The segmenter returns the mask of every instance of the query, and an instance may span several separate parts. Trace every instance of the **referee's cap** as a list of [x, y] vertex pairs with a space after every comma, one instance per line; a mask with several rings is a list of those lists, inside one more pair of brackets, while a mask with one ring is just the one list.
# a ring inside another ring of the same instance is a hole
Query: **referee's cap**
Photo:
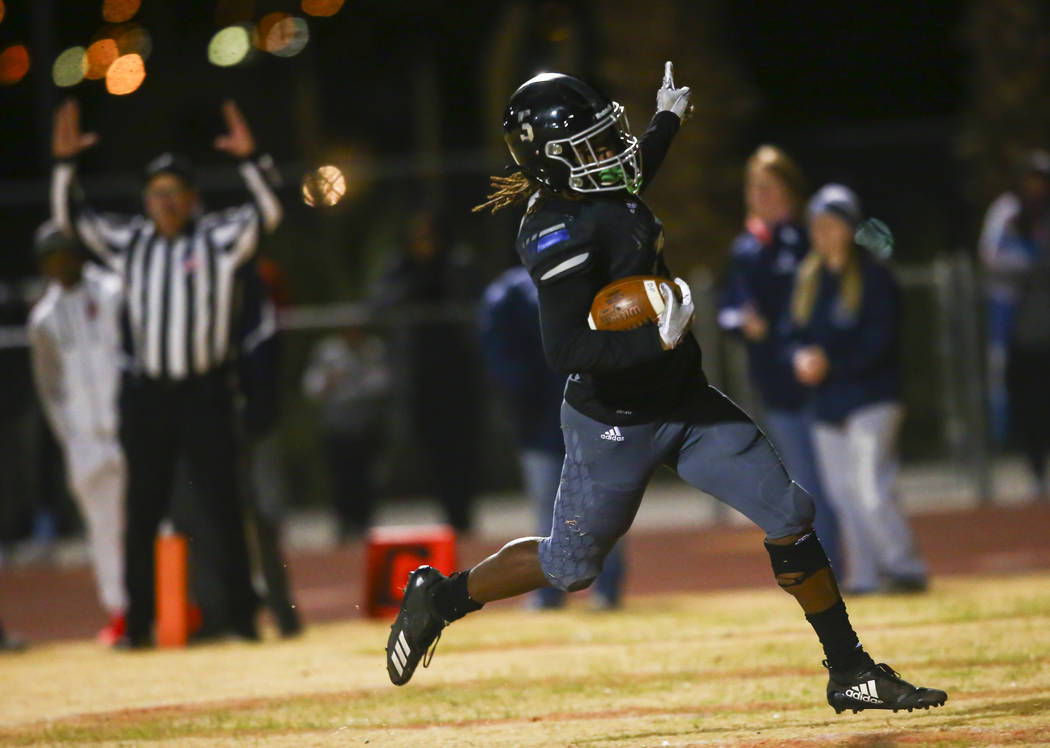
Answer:
[[834, 214], [846, 222], [852, 227], [856, 227], [863, 215], [859, 198], [851, 189], [841, 184], [831, 183], [823, 186], [811, 198], [807, 207], [807, 214], [810, 219], [819, 214], [826, 213]]
[[195, 187], [196, 180], [193, 166], [189, 159], [184, 156], [170, 152], [165, 152], [155, 158], [147, 164], [144, 175], [146, 183], [161, 174], [171, 174], [179, 178], [189, 188]]
[[76, 239], [64, 233], [53, 219], [49, 219], [37, 229], [34, 239], [34, 253], [39, 260], [52, 253], [64, 250], [74, 252], [79, 251], [79, 245]]

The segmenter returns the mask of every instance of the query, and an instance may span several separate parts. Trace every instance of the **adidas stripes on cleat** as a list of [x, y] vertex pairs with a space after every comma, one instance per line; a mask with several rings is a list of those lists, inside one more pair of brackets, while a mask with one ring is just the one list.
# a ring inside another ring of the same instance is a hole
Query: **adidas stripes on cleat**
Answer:
[[[391, 629], [386, 648], [388, 674], [393, 684], [401, 686], [410, 680], [418, 664], [428, 650], [435, 645], [446, 622], [434, 609], [431, 597], [432, 587], [446, 577], [431, 566], [423, 565], [410, 573], [400, 611]], [[429, 658], [423, 664], [426, 668], [429, 664]]]
[[885, 664], [879, 664], [863, 671], [852, 673], [841, 673], [831, 669], [825, 660], [824, 664], [829, 670], [829, 682], [827, 688], [828, 702], [838, 714], [849, 708], [855, 713], [865, 709], [901, 710], [926, 709], [943, 705], [948, 698], [944, 691], [922, 687], [916, 687], [900, 678], [899, 674]]

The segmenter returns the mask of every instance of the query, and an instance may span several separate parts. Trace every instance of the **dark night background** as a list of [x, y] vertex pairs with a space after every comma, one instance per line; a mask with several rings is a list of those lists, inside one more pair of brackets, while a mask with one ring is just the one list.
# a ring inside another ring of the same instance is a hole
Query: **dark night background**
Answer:
[[[1001, 172], [967, 194], [974, 167], [959, 147], [972, 106], [978, 45], [971, 37], [983, 5], [1027, 5], [1023, 3], [906, 2], [841, 4], [760, 2], [650, 2], [642, 24], [630, 3], [512, 2], [487, 4], [435, 2], [349, 2], [332, 18], [309, 18], [311, 39], [302, 54], [285, 59], [257, 51], [246, 65], [216, 68], [205, 58], [209, 39], [226, 22], [254, 22], [270, 11], [298, 12], [293, 0], [145, 1], [133, 20], [149, 30], [153, 43], [142, 88], [126, 97], [109, 95], [100, 80], [61, 90], [51, 82], [51, 62], [63, 48], [88, 42], [103, 26], [100, 0], [9, 0], [0, 29], [0, 47], [23, 41], [31, 53], [31, 71], [21, 82], [0, 88], [0, 217], [4, 249], [0, 271], [7, 279], [32, 273], [28, 250], [33, 227], [45, 217], [50, 111], [67, 94], [82, 101], [84, 128], [98, 131], [103, 141], [82, 159], [82, 174], [95, 201], [127, 210], [137, 207], [137, 173], [146, 160], [165, 148], [185, 152], [203, 167], [205, 196], [212, 205], [236, 198], [222, 189], [235, 183], [209, 144], [221, 126], [217, 106], [228, 95], [240, 101], [261, 145], [281, 163], [287, 182], [283, 196], [290, 215], [270, 250], [288, 267], [298, 301], [324, 301], [358, 295], [410, 207], [425, 202], [446, 210], [460, 234], [494, 271], [502, 260], [513, 221], [472, 217], [467, 209], [486, 192], [486, 175], [504, 163], [498, 140], [498, 106], [517, 82], [539, 69], [557, 67], [593, 80], [627, 104], [636, 131], [643, 129], [664, 57], [675, 59], [679, 81], [693, 85], [699, 113], [684, 131], [651, 199], [658, 214], [665, 193], [673, 222], [686, 224], [678, 257], [719, 267], [725, 240], [740, 221], [739, 164], [760, 141], [781, 143], [801, 161], [813, 187], [835, 178], [855, 186], [871, 211], [887, 219], [898, 232], [900, 261], [918, 260], [972, 244], [980, 207], [973, 202], [1004, 186]], [[332, 210], [306, 208], [297, 193], [303, 172], [330, 161], [350, 164], [351, 195]], [[673, 174], [698, 169], [702, 190], [695, 194]], [[689, 141], [701, 142], [709, 164], [694, 160]]]
[[[269, 12], [301, 14], [301, 0], [145, 0], [131, 21], [147, 29], [153, 39], [143, 86], [127, 96], [109, 95], [102, 81], [85, 81], [65, 90], [51, 80], [56, 55], [113, 30], [102, 21], [103, 0], [4, 0], [0, 50], [25, 43], [32, 63], [25, 77], [0, 92], [0, 326], [24, 321], [26, 305], [15, 302], [35, 273], [31, 250], [33, 230], [47, 216], [51, 114], [66, 95], [81, 101], [83, 128], [99, 132], [101, 143], [82, 156], [80, 174], [90, 200], [104, 209], [138, 211], [141, 167], [164, 149], [184, 152], [197, 163], [206, 206], [213, 209], [244, 198], [233, 165], [210, 145], [221, 129], [220, 102], [235, 97], [253, 128], [259, 148], [273, 154], [284, 176], [285, 221], [261, 249], [285, 271], [293, 304], [327, 304], [363, 300], [403, 242], [405, 226], [418, 209], [439, 210], [487, 280], [509, 260], [518, 215], [470, 213], [507, 161], [499, 123], [508, 96], [519, 83], [543, 69], [577, 74], [624, 103], [636, 134], [644, 131], [667, 58], [675, 62], [677, 83], [692, 85], [696, 113], [683, 129], [646, 199], [666, 224], [669, 265], [683, 277], [707, 267], [716, 278], [742, 220], [742, 163], [759, 143], [781, 144], [801, 163], [812, 189], [834, 179], [855, 187], [869, 212], [887, 221], [897, 237], [895, 261], [926, 278], [933, 258], [972, 253], [985, 205], [1009, 186], [1017, 156], [1050, 140], [1050, 8], [1042, 0], [816, 3], [648, 0], [643, 7], [629, 0], [497, 0], [484, 5], [427, 0], [346, 2], [333, 17], [306, 17], [311, 39], [300, 54], [284, 58], [256, 49], [243, 64], [220, 68], [207, 61], [208, 40], [230, 23], [256, 24]], [[945, 430], [936, 339], [937, 310], [922, 280], [908, 298], [904, 339], [909, 423], [903, 446], [906, 455], [925, 455], [943, 448]], [[302, 178], [324, 164], [337, 164], [347, 176], [349, 191], [335, 207], [308, 207], [301, 196]], [[294, 479], [308, 483], [314, 471], [307, 409], [289, 408], [287, 430]], [[310, 344], [323, 330], [289, 335], [286, 388], [294, 399]], [[707, 362], [717, 362], [718, 340], [704, 340]]]

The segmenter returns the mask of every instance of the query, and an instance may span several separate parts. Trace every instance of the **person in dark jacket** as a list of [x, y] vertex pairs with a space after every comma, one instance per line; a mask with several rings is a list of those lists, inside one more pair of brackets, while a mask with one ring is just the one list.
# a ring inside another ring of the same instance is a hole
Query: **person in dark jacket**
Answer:
[[791, 303], [791, 314], [798, 343], [791, 360], [798, 382], [812, 389], [816, 421], [815, 441], [824, 487], [840, 521], [846, 564], [843, 588], [854, 593], [876, 592], [881, 586], [892, 591], [919, 591], [926, 587], [926, 568], [917, 551], [908, 522], [894, 496], [894, 482], [898, 469], [897, 438], [903, 414], [898, 353], [899, 289], [890, 269], [854, 239], [870, 245], [892, 241], [884, 224], [871, 222], [857, 233], [862, 211], [855, 193], [840, 184], [828, 184], [816, 193], [807, 208], [812, 249], [800, 267]]
[[747, 212], [745, 230], [735, 238], [718, 315], [719, 326], [746, 341], [750, 376], [760, 398], [766, 428], [790, 475], [812, 495], [815, 506], [814, 528], [835, 571], [841, 569], [838, 527], [834, 511], [825, 498], [816, 463], [812, 434], [814, 422], [808, 389], [796, 380], [784, 352], [790, 330], [789, 301], [799, 265], [809, 250], [808, 233], [798, 216], [804, 199], [804, 181], [800, 169], [786, 153], [774, 145], [761, 145], [747, 161], [745, 176], [745, 197]]
[[476, 338], [471, 323], [456, 316], [462, 306], [476, 304], [481, 289], [470, 257], [454, 244], [447, 222], [441, 213], [424, 210], [413, 216], [406, 226], [406, 247], [376, 287], [375, 305], [385, 311], [395, 308], [410, 324], [396, 331], [393, 360], [402, 373], [412, 432], [422, 450], [430, 489], [442, 505], [449, 524], [458, 532], [472, 532], [479, 471], [479, 430], [482, 402], [479, 395], [482, 383]]
[[[558, 491], [565, 451], [559, 415], [566, 378], [547, 367], [540, 334], [538, 292], [527, 270], [519, 265], [506, 270], [487, 287], [480, 306], [479, 323], [482, 352], [490, 378], [502, 393], [511, 413], [515, 441], [525, 489], [537, 514], [537, 534], [544, 537], [551, 533], [555, 499]], [[613, 608], [619, 604], [624, 573], [623, 542], [622, 538], [607, 557], [592, 589], [592, 607], [599, 609]], [[555, 587], [547, 586], [535, 591], [535, 606], [542, 609], [563, 607], [566, 595]]]

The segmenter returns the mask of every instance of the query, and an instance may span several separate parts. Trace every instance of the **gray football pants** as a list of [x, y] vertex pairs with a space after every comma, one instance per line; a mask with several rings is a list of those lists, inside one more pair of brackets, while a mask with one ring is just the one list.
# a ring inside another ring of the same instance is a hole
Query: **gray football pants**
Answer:
[[659, 464], [667, 465], [689, 484], [713, 496], [747, 516], [772, 539], [802, 533], [812, 525], [815, 507], [809, 494], [789, 478], [771, 443], [743, 411], [713, 387], [702, 388], [663, 420], [637, 425], [613, 427], [590, 418], [563, 401], [561, 415], [566, 451], [550, 536], [541, 540], [539, 550], [540, 564], [552, 587], [572, 592], [587, 587], [599, 573], [605, 556], [632, 523], [649, 480]]

